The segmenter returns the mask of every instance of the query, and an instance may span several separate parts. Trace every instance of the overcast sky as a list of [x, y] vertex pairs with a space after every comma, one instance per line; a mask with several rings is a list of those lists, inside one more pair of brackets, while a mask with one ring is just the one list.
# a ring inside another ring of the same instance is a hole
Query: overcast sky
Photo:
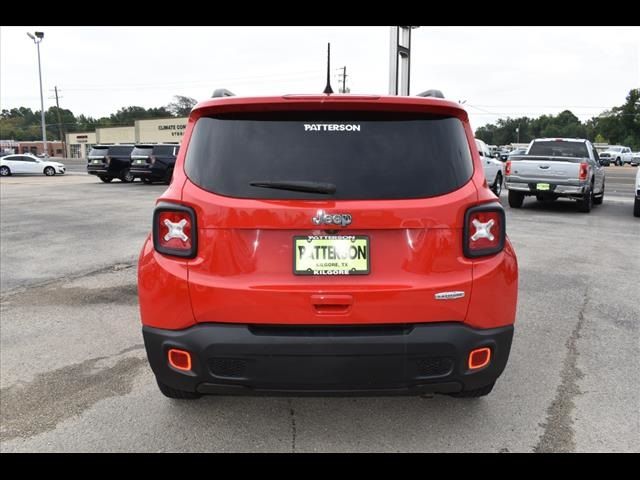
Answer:
[[[353, 93], [388, 94], [389, 60], [389, 27], [26, 27], [0, 27], [0, 108], [7, 109], [22, 106], [40, 110], [36, 47], [25, 32], [44, 31], [45, 35], [41, 48], [45, 109], [54, 104], [53, 89], [56, 85], [61, 93], [60, 107], [95, 117], [108, 115], [125, 106], [138, 105], [148, 108], [167, 105], [175, 94], [202, 100], [210, 96], [214, 89], [224, 87], [239, 95], [255, 95], [297, 93], [320, 93], [325, 86], [326, 42], [332, 43], [333, 90], [338, 91], [338, 67], [347, 66], [347, 85]], [[501, 117], [534, 116], [570, 109], [583, 121], [613, 106], [622, 104], [629, 89], [640, 87], [640, 27], [423, 27], [412, 32], [411, 95], [430, 88], [440, 88], [448, 99], [465, 102], [474, 129]]]

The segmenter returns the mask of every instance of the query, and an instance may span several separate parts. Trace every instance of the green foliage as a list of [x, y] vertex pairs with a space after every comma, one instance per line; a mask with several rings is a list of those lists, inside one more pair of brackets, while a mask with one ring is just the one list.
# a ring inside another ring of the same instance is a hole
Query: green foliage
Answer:
[[172, 102], [167, 105], [167, 109], [174, 115], [177, 117], [181, 117], [188, 116], [192, 108], [196, 105], [197, 101], [194, 98], [177, 95], [174, 98], [174, 102]]
[[552, 137], [586, 138], [597, 143], [619, 144], [631, 147], [635, 151], [640, 150], [640, 89], [632, 89], [627, 96], [625, 104], [611, 109], [583, 123], [571, 112], [566, 110], [556, 115], [543, 115], [534, 119], [524, 117], [512, 119], [500, 119], [494, 124], [485, 125], [476, 130], [476, 137], [492, 145], [503, 145], [517, 142], [516, 128], [520, 128], [520, 143], [526, 143], [535, 138]]

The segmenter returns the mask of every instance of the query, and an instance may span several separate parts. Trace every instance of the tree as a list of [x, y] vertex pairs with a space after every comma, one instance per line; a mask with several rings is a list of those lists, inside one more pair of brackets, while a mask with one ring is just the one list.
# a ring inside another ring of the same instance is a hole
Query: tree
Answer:
[[171, 114], [177, 117], [181, 117], [188, 116], [193, 107], [196, 105], [197, 101], [193, 98], [179, 95], [174, 95], [174, 102], [169, 103], [166, 108]]

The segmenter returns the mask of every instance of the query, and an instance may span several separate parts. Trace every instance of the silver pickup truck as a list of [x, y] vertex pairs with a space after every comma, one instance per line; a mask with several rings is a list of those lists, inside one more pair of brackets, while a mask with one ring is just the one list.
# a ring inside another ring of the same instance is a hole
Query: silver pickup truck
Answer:
[[589, 213], [594, 204], [601, 204], [604, 198], [605, 184], [605, 175], [597, 152], [589, 140], [582, 139], [556, 138], [533, 139], [524, 155], [511, 156], [505, 166], [505, 186], [508, 190], [509, 207], [518, 208], [522, 206], [525, 196], [535, 196], [538, 201], [552, 201], [560, 197], [564, 197], [577, 200], [579, 211]]

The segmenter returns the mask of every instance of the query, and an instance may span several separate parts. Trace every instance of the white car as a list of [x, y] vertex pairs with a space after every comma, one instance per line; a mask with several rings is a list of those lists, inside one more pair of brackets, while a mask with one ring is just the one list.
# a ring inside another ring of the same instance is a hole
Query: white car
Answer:
[[498, 159], [491, 156], [490, 150], [486, 143], [479, 139], [475, 139], [476, 144], [487, 182], [490, 186], [491, 190], [499, 197], [502, 190], [504, 175], [504, 163]]
[[640, 151], [638, 152], [633, 152], [632, 157], [631, 165], [633, 166], [637, 166], [640, 165]]
[[57, 174], [64, 174], [66, 169], [64, 164], [43, 159], [31, 154], [13, 154], [0, 158], [0, 176], [6, 176], [14, 174], [43, 174], [47, 176], [53, 176]]
[[632, 151], [629, 147], [619, 146], [609, 146], [607, 149], [599, 154], [600, 159], [604, 161], [606, 164], [610, 163], [614, 163], [615, 165], [622, 166], [627, 163], [632, 163], [633, 155]]
[[640, 217], [640, 167], [639, 167], [636, 173], [635, 186], [635, 191], [634, 212], [634, 216], [636, 217]]

